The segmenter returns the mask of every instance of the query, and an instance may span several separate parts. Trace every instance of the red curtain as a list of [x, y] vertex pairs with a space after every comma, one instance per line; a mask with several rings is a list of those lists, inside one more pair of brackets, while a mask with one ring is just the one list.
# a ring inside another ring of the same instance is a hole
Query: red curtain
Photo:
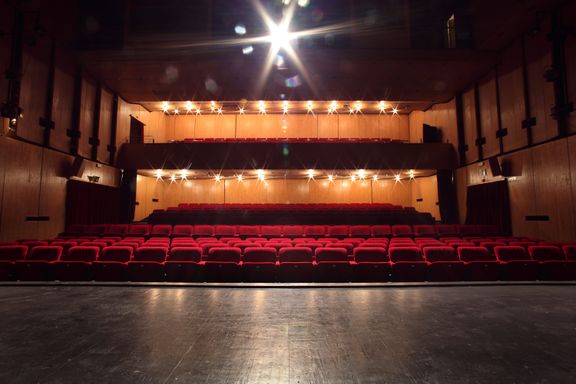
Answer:
[[466, 224], [481, 224], [496, 225], [502, 233], [511, 233], [511, 223], [510, 204], [507, 180], [469, 186], [467, 190], [467, 207]]

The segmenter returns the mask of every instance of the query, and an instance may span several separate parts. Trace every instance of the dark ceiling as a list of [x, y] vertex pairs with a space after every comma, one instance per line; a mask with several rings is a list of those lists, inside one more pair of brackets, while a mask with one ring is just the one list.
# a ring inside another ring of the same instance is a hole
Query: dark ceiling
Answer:
[[[284, 51], [285, 64], [275, 67], [259, 84], [270, 45], [242, 43], [241, 39], [266, 35], [268, 31], [255, 6], [256, 0], [100, 0], [96, 1], [64, 0], [57, 1], [23, 0], [9, 2], [31, 14], [35, 13], [63, 45], [74, 49], [86, 70], [128, 101], [136, 102], [262, 99], [317, 100], [398, 100], [434, 103], [448, 100], [496, 64], [499, 58], [498, 51], [539, 21], [544, 14], [563, 1], [525, 0], [508, 1], [480, 0], [310, 0], [305, 7], [296, 6], [291, 31], [331, 29], [325, 33], [297, 39], [293, 44], [304, 71]], [[281, 0], [259, 0], [273, 20], [279, 21], [286, 7]], [[447, 20], [453, 14], [455, 19], [452, 49], [448, 44]], [[233, 29], [238, 25], [246, 26], [247, 34], [239, 37]], [[242, 50], [250, 44], [254, 51], [246, 56]]]

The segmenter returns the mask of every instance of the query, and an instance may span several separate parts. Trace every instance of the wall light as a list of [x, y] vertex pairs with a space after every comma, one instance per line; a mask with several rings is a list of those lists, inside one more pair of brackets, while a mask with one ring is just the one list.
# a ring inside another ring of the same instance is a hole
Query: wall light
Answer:
[[314, 178], [315, 172], [313, 169], [309, 169], [307, 172], [308, 179], [312, 179]]

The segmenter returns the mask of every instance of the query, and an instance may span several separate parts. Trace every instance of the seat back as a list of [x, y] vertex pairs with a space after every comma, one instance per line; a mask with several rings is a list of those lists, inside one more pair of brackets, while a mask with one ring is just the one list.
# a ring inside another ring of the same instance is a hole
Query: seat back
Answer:
[[83, 234], [86, 235], [99, 235], [104, 233], [107, 231], [108, 225], [106, 224], [93, 224], [88, 226], [85, 230]]
[[411, 247], [407, 246], [405, 247], [390, 247], [388, 253], [389, 251], [389, 257], [392, 262], [400, 262], [419, 261], [423, 261], [421, 252], [420, 248], [413, 246]]
[[280, 263], [291, 262], [313, 263], [313, 252], [311, 248], [303, 246], [299, 246], [297, 247], [285, 247], [281, 248], [278, 252], [278, 256]]
[[122, 235], [126, 233], [128, 229], [129, 225], [127, 224], [113, 224], [109, 225], [106, 231], [106, 234], [117, 235]]
[[169, 250], [165, 247], [147, 247], [145, 248], [138, 248], [135, 252], [132, 260], [135, 261], [160, 262], [164, 262], [166, 260], [166, 256]]
[[241, 259], [241, 249], [239, 248], [223, 246], [224, 247], [215, 247], [210, 249], [206, 259], [206, 261], [215, 262], [228, 262], [239, 263]]
[[437, 234], [435, 225], [414, 225], [413, 227], [414, 235], [417, 236], [434, 236]]
[[49, 245], [60, 246], [63, 248], [63, 253], [66, 254], [70, 248], [78, 245], [77, 242], [71, 241], [54, 241]]
[[170, 236], [172, 233], [172, 225], [158, 224], [153, 226], [151, 231], [151, 235], [160, 236]]
[[72, 246], [68, 251], [68, 252], [60, 257], [60, 261], [78, 261], [91, 262], [96, 260], [100, 251], [100, 247], [90, 246]]
[[241, 225], [237, 227], [237, 231], [239, 236], [259, 236], [260, 234], [260, 226], [254, 225]]
[[136, 235], [147, 236], [150, 234], [151, 226], [148, 224], [131, 224], [127, 232], [127, 235]]
[[129, 246], [114, 245], [116, 246], [111, 246], [103, 248], [100, 254], [96, 260], [100, 261], [128, 262], [132, 257], [134, 247]]
[[282, 228], [282, 232], [284, 236], [289, 237], [300, 237], [304, 235], [304, 231], [302, 226], [298, 225], [284, 225]]
[[389, 225], [373, 225], [372, 227], [371, 225], [372, 236], [375, 237], [390, 237], [392, 234], [391, 226]]
[[308, 237], [322, 237], [326, 236], [326, 226], [322, 225], [309, 225], [311, 226], [306, 226], [304, 229], [305, 235]]
[[566, 245], [562, 247], [565, 257], [569, 260], [576, 260], [576, 245]]
[[188, 237], [193, 235], [194, 231], [194, 227], [191, 225], [174, 225], [172, 233], [173, 236]]
[[475, 246], [463, 246], [457, 248], [458, 255], [461, 261], [467, 262], [484, 261], [496, 261], [496, 257], [492, 254], [485, 247]]
[[428, 247], [423, 247], [423, 253], [425, 260], [429, 262], [450, 261], [460, 261], [457, 254], [453, 248], [448, 246], [432, 246]]
[[525, 248], [520, 246], [498, 246], [494, 248], [494, 253], [498, 260], [502, 262], [515, 261], [523, 261], [530, 260], [530, 257]]
[[235, 236], [236, 234], [236, 230], [235, 226], [227, 225], [216, 225], [214, 229], [214, 232], [216, 236]]
[[61, 256], [63, 252], [63, 248], [59, 246], [38, 246], [31, 249], [27, 257], [27, 260], [44, 261], [54, 261], [58, 260]]
[[352, 237], [368, 237], [372, 235], [372, 233], [371, 229], [369, 225], [353, 225], [351, 226], [350, 227], [350, 233]]
[[35, 247], [41, 246], [45, 246], [49, 245], [49, 242], [47, 241], [29, 240], [25, 241], [21, 241], [20, 244], [20, 245], [24, 245], [31, 249]]
[[566, 260], [566, 258], [562, 251], [562, 249], [556, 246], [539, 245], [541, 246], [529, 246], [528, 249], [529, 254], [533, 260], [542, 261], [559, 261]]
[[261, 233], [261, 235], [265, 237], [280, 237], [282, 234], [282, 227], [278, 225], [264, 225], [260, 227]]
[[0, 246], [0, 261], [11, 261], [22, 260], [26, 259], [28, 251], [28, 247], [24, 245], [7, 245], [5, 246]]
[[336, 225], [332, 226], [328, 226], [327, 229], [327, 235], [330, 236], [338, 236], [340, 237], [349, 236], [349, 226], [347, 225]]
[[171, 248], [170, 252], [166, 259], [168, 261], [186, 261], [199, 262], [201, 261], [202, 249], [201, 247], [185, 246], [179, 246]]
[[392, 235], [395, 236], [411, 236], [413, 235], [413, 231], [411, 226], [409, 225], [402, 225], [398, 224], [400, 225], [393, 225], [392, 228]]
[[268, 247], [248, 247], [244, 249], [244, 254], [243, 258], [244, 262], [272, 263], [275, 263], [276, 259], [276, 252], [277, 254], [276, 248]]
[[390, 260], [385, 247], [369, 247], [359, 246], [354, 249], [353, 253], [355, 261], [359, 263], [368, 262], [387, 262]]
[[437, 233], [441, 236], [446, 236], [457, 235], [459, 234], [458, 227], [457, 225], [449, 224], [438, 224], [437, 223], [436, 228]]
[[211, 225], [195, 225], [194, 228], [194, 235], [197, 236], [214, 236], [214, 227]]
[[320, 263], [325, 262], [329, 263], [330, 262], [339, 262], [348, 261], [348, 251], [346, 248], [336, 247], [320, 247], [315, 250], [316, 261]]

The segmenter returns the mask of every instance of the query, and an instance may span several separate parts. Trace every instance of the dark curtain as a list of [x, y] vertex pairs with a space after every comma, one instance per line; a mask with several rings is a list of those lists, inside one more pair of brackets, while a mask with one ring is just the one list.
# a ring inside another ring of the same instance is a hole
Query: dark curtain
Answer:
[[66, 225], [83, 224], [118, 223], [120, 214], [120, 200], [121, 196], [119, 188], [90, 183], [70, 179], [67, 183], [66, 210]]
[[502, 233], [511, 233], [511, 223], [510, 204], [507, 179], [503, 181], [493, 182], [468, 187], [467, 192], [467, 207], [466, 224], [481, 224], [496, 225]]

